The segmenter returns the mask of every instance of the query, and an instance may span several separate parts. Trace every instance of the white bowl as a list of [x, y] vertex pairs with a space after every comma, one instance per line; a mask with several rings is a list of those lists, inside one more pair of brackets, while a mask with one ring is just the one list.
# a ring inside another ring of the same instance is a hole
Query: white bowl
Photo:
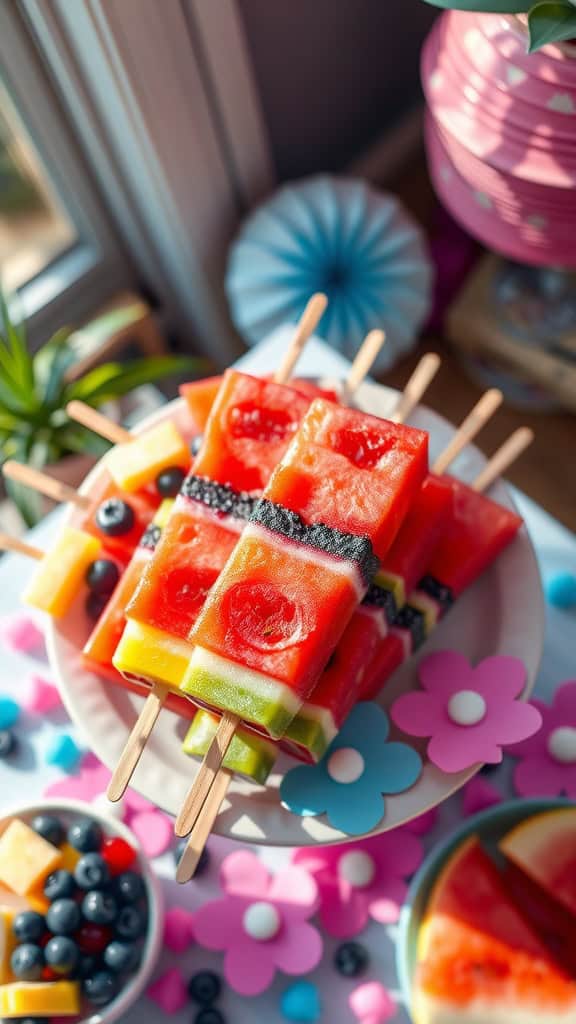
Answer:
[[77, 817], [91, 818], [99, 823], [107, 835], [120, 837], [138, 850], [137, 866], [145, 884], [148, 904], [148, 929], [140, 965], [137, 971], [129, 977], [118, 995], [106, 1006], [93, 1012], [88, 1016], [70, 1018], [71, 1024], [112, 1024], [120, 1020], [141, 995], [148, 984], [161, 950], [163, 933], [163, 897], [161, 885], [150, 864], [141, 851], [138, 840], [128, 828], [113, 816], [95, 808], [92, 804], [70, 799], [47, 800], [32, 804], [15, 804], [3, 809], [0, 824], [7, 818], [19, 818], [28, 823], [37, 814], [53, 814], [69, 821]]
[[[387, 709], [399, 694], [418, 686], [416, 668], [419, 660], [433, 649], [454, 648], [464, 653], [473, 663], [492, 655], [512, 655], [523, 659], [527, 672], [526, 700], [534, 685], [543, 646], [544, 610], [539, 571], [528, 533], [524, 527], [511, 545], [457, 603], [416, 656], [401, 667], [384, 688], [378, 701]], [[82, 608], [77, 606], [63, 619], [47, 621], [46, 637], [50, 661], [68, 712], [94, 752], [111, 769], [115, 766], [141, 706], [142, 699], [86, 670], [79, 654], [90, 627]], [[280, 803], [279, 788], [284, 772], [296, 762], [281, 754], [265, 788], [235, 776], [214, 825], [214, 832], [240, 841], [279, 846], [301, 846], [342, 842], [350, 838], [330, 826], [325, 817], [297, 817]], [[170, 712], [162, 712], [133, 778], [132, 785], [151, 801], [173, 816], [178, 812], [199, 765], [184, 754], [181, 745], [188, 724]], [[448, 798], [471, 778], [479, 766], [454, 774], [445, 774], [427, 761], [420, 779], [408, 792], [386, 798], [386, 814], [372, 834], [383, 832], [418, 816]], [[455, 432], [455, 426], [422, 405], [410, 416], [410, 424], [430, 432], [430, 462], [443, 450]], [[354, 406], [385, 418], [399, 397], [395, 390], [365, 380], [354, 396]], [[191, 427], [184, 400], [175, 400], [139, 424], [137, 433], [167, 418], [173, 418], [184, 432]], [[487, 462], [478, 449], [470, 445], [452, 467], [455, 475], [471, 481]], [[506, 507], [514, 508], [513, 498], [501, 480], [489, 491], [492, 497]], [[102, 471], [103, 461], [96, 466], [81, 488], [88, 494]], [[331, 379], [314, 381], [327, 387], [338, 387], [341, 382]], [[68, 511], [72, 523], [77, 522], [78, 511]]]

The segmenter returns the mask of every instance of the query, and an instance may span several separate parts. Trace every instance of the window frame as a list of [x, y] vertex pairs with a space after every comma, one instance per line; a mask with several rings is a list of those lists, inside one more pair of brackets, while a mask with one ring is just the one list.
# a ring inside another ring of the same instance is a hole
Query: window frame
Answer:
[[78, 239], [19, 289], [20, 304], [28, 322], [28, 333], [33, 347], [64, 322], [76, 322], [86, 317], [115, 292], [134, 285], [135, 275], [125, 251], [113, 227], [104, 204], [99, 202], [91, 173], [70, 132], [54, 91], [17, 8], [11, 4], [0, 3], [0, 62], [8, 94], [65, 214], [70, 219]]

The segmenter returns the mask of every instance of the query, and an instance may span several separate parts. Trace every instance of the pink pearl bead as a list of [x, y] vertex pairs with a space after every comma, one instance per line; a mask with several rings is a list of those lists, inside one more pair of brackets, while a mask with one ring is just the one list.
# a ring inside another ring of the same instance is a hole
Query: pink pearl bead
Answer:
[[361, 1024], [382, 1024], [390, 1019], [396, 1014], [397, 1008], [396, 1004], [388, 990], [379, 982], [374, 981], [365, 983], [357, 987], [351, 994], [349, 998], [349, 1006], [355, 1016]]

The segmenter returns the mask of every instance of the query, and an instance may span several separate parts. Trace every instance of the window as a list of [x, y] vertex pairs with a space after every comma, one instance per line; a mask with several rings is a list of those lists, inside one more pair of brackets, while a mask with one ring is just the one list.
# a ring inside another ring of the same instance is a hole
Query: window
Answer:
[[3, 286], [11, 292], [24, 285], [48, 267], [51, 262], [78, 241], [77, 231], [56, 195], [46, 172], [9, 98], [5, 85], [0, 78], [0, 272]]

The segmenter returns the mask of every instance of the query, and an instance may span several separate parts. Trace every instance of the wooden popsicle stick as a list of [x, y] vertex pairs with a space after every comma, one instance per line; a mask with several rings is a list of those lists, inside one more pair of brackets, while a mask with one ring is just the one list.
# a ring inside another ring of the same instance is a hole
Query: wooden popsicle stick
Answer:
[[496, 480], [505, 473], [512, 464], [526, 449], [534, 441], [534, 433], [529, 427], [521, 427], [516, 430], [501, 446], [490, 459], [487, 464], [474, 480], [471, 486], [476, 492], [483, 492], [489, 489]]
[[297, 361], [307, 341], [318, 325], [328, 304], [328, 300], [325, 294], [318, 292], [310, 298], [297, 325], [291, 342], [274, 376], [274, 382], [279, 383], [285, 383], [291, 377]]
[[435, 353], [431, 352], [424, 355], [417, 365], [398, 400], [389, 418], [394, 423], [404, 423], [413, 410], [421, 400], [439, 369], [441, 364], [441, 358]]
[[226, 769], [221, 769], [216, 777], [202, 808], [202, 814], [196, 820], [186, 847], [178, 864], [176, 872], [176, 882], [185, 883], [193, 877], [207, 841], [213, 828], [214, 823], [229, 786], [232, 779], [232, 773]]
[[502, 403], [503, 395], [497, 388], [487, 390], [464, 420], [445, 449], [436, 460], [432, 468], [434, 473], [442, 474], [466, 446], [472, 441]]
[[112, 802], [116, 802], [121, 799], [127, 788], [160, 713], [169, 693], [169, 688], [156, 682], [148, 695], [113, 773], [107, 791], [107, 797]]
[[344, 384], [341, 399], [343, 404], [349, 404], [351, 397], [368, 374], [378, 354], [385, 342], [386, 336], [384, 330], [374, 329], [369, 332], [358, 351]]
[[123, 444], [133, 440], [132, 435], [128, 431], [88, 405], [80, 401], [75, 400], [67, 403], [66, 412], [70, 418], [115, 444]]
[[66, 484], [28, 465], [20, 463], [14, 460], [8, 460], [2, 467], [4, 476], [14, 481], [21, 483], [58, 502], [70, 502], [81, 508], [90, 508], [91, 502], [87, 496], [81, 494]]
[[225, 712], [221, 717], [216, 733], [177, 817], [175, 825], [175, 834], [180, 837], [186, 836], [191, 832], [213, 791], [220, 773], [226, 771], [222, 766], [226, 754], [240, 721], [239, 717]]
[[45, 554], [43, 550], [31, 545], [20, 539], [4, 533], [0, 533], [0, 550], [21, 554], [34, 560], [39, 561], [43, 559]]

